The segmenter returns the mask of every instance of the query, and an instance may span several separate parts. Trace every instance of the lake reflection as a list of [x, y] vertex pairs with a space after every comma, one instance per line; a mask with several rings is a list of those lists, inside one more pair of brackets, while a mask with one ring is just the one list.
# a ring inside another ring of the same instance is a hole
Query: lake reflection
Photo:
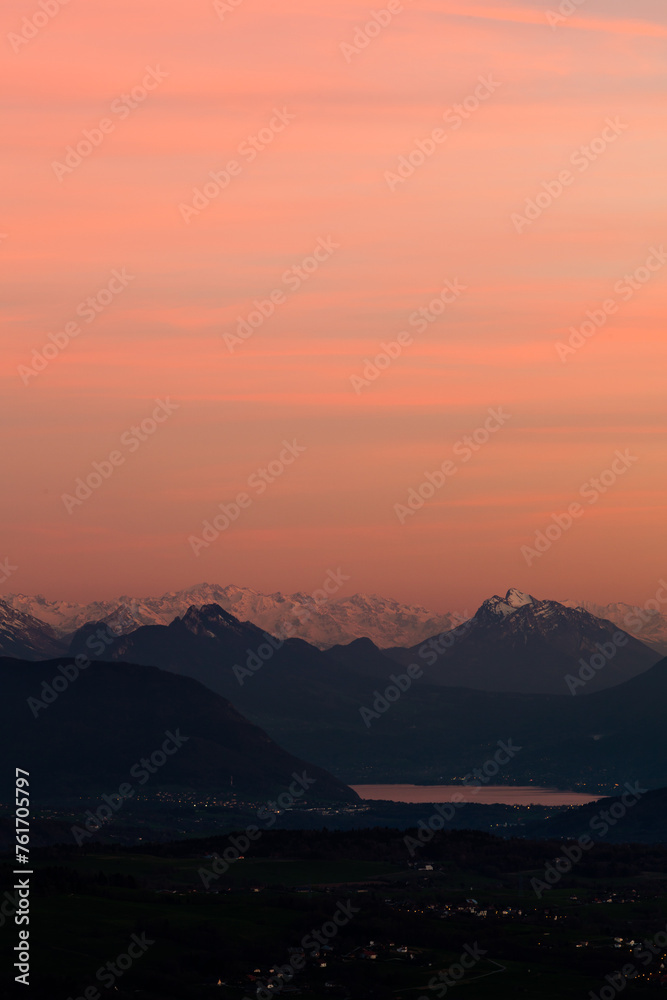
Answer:
[[357, 785], [351, 786], [362, 799], [377, 800], [387, 800], [406, 803], [431, 803], [451, 801], [456, 794], [456, 801], [475, 802], [488, 804], [526, 805], [533, 804], [556, 806], [581, 805], [598, 800], [604, 796], [529, 786], [510, 786], [444, 785], [379, 784], [375, 785]]

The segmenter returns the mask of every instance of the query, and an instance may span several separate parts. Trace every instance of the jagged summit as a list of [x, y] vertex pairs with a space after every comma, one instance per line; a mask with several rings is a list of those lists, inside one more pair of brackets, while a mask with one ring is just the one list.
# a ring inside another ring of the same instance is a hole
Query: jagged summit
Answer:
[[476, 620], [482, 621], [487, 620], [491, 621], [511, 615], [520, 608], [529, 605], [542, 602], [537, 602], [535, 598], [522, 592], [515, 588], [510, 588], [504, 598], [496, 595], [484, 601], [474, 616]]
[[572, 608], [553, 600], [539, 599], [515, 589], [509, 589], [504, 598], [496, 595], [484, 601], [472, 619], [475, 626], [496, 628], [502, 622], [506, 632], [535, 632], [547, 636], [550, 632], [573, 628], [579, 632], [583, 629], [594, 629], [600, 625], [600, 619], [582, 607]]
[[223, 609], [220, 605], [214, 603], [201, 606], [191, 605], [184, 615], [175, 619], [171, 626], [184, 628], [196, 635], [201, 635], [216, 639], [220, 634], [231, 630], [237, 633], [246, 631], [236, 617]]
[[[466, 627], [452, 632], [449, 642], [440, 642], [441, 637], [434, 636], [424, 647], [429, 651], [423, 658], [433, 660], [429, 677], [434, 683], [493, 691], [511, 691], [527, 693], [569, 693], [566, 680], [569, 675], [574, 676], [594, 658], [602, 668], [594, 670], [586, 685], [587, 694], [625, 681], [650, 668], [659, 657], [658, 653], [621, 630], [611, 621], [597, 617], [581, 607], [570, 608], [554, 600], [541, 600], [511, 588], [504, 597], [496, 595], [484, 601]], [[418, 645], [409, 650], [391, 651], [397, 660], [407, 663], [422, 654]]]
[[511, 607], [517, 608], [534, 602], [535, 598], [531, 595], [526, 594], [515, 588], [511, 588], [507, 592], [505, 600]]
[[[464, 619], [471, 619], [476, 627], [511, 620], [513, 630], [544, 629], [548, 621], [562, 620], [564, 608], [572, 612], [571, 623], [591, 621], [586, 615], [612, 622], [663, 654], [667, 653], [667, 615], [656, 609], [649, 611], [620, 603], [600, 606], [585, 602], [543, 600], [512, 587], [503, 596], [496, 594], [483, 602], [475, 614], [435, 613], [421, 606], [409, 605], [375, 594], [356, 593], [350, 596], [340, 596], [336, 589], [327, 597], [324, 591], [264, 594], [253, 589], [232, 584], [225, 586], [203, 582], [179, 591], [168, 591], [157, 597], [124, 597], [81, 605], [62, 600], [50, 600], [41, 595], [10, 594], [3, 597], [5, 619], [13, 614], [27, 615], [32, 622], [12, 618], [13, 624], [6, 626], [4, 645], [0, 634], [0, 653], [25, 655], [29, 659], [41, 651], [51, 653], [67, 647], [73, 634], [86, 625], [108, 623], [117, 635], [126, 635], [143, 626], [167, 625], [187, 616], [190, 608], [217, 607], [242, 622], [250, 622], [268, 634], [300, 638], [323, 650], [367, 636], [379, 649], [410, 647], [456, 628]], [[17, 646], [15, 639], [25, 632], [26, 642]], [[28, 635], [45, 628], [42, 637]], [[199, 622], [202, 631], [211, 626]]]
[[159, 597], [136, 598], [125, 595], [115, 600], [80, 605], [17, 594], [6, 596], [7, 603], [15, 609], [48, 623], [60, 637], [67, 637], [89, 622], [111, 622], [119, 634], [126, 634], [141, 626], [168, 625], [178, 617], [183, 618], [191, 607], [217, 606], [241, 621], [249, 621], [270, 634], [289, 635], [301, 638], [322, 649], [349, 642], [366, 635], [379, 647], [409, 646], [436, 633], [451, 629], [460, 618], [449, 614], [437, 614], [421, 607], [407, 605], [376, 595], [355, 594], [349, 597], [340, 597], [335, 589], [329, 596], [321, 588], [313, 594], [303, 592], [262, 594], [253, 589], [234, 585], [222, 586], [204, 582], [176, 592], [165, 592]]

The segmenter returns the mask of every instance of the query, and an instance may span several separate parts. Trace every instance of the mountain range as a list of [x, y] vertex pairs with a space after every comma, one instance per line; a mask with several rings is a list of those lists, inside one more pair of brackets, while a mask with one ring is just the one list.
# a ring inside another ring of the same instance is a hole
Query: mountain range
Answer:
[[[664, 759], [664, 704], [667, 697], [667, 659], [623, 684], [585, 696], [490, 692], [431, 684], [428, 667], [406, 687], [404, 670], [365, 639], [354, 643], [355, 655], [366, 661], [366, 674], [347, 658], [325, 653], [296, 638], [274, 648], [265, 634], [214, 606], [192, 610], [169, 626], [150, 626], [116, 640], [108, 663], [94, 663], [36, 719], [19, 708], [57, 674], [59, 661], [30, 662], [5, 659], [0, 661], [5, 694], [0, 711], [0, 732], [5, 751], [34, 769], [58, 792], [120, 782], [124, 765], [158, 747], [161, 732], [176, 727], [196, 738], [191, 748], [197, 752], [177, 779], [189, 787], [226, 788], [232, 773], [241, 787], [259, 794], [295, 767], [315, 766], [347, 785], [382, 782], [452, 783], [492, 760], [500, 744], [516, 748], [507, 764], [493, 772], [492, 782], [608, 792], [627, 781], [639, 781], [649, 789], [667, 786], [667, 765]], [[330, 798], [347, 794], [335, 785], [322, 785]], [[403, 694], [384, 698], [398, 677]], [[166, 669], [136, 661], [143, 658]]]
[[[69, 637], [63, 619], [57, 627], [0, 601], [0, 652], [36, 662], [56, 656], [84, 654], [88, 660], [103, 660], [123, 671], [124, 690], [115, 692], [118, 712], [135, 711], [134, 672], [145, 689], [144, 669], [159, 668], [212, 693], [264, 732], [290, 755], [312, 762], [347, 784], [373, 781], [452, 782], [488, 759], [500, 739], [531, 748], [498, 780], [574, 788], [611, 789], [619, 781], [637, 779], [654, 788], [667, 783], [660, 752], [666, 664], [656, 664], [658, 653], [612, 623], [580, 608], [543, 600], [513, 589], [485, 600], [474, 615], [452, 629], [449, 620], [443, 630], [410, 647], [380, 647], [367, 636], [335, 644], [325, 650], [300, 638], [276, 635], [214, 603], [191, 606], [167, 623], [134, 626], [133, 609], [116, 605], [97, 621], [87, 620]], [[140, 694], [147, 714], [151, 703]], [[180, 688], [173, 687], [170, 694], [180, 698]]]
[[123, 596], [115, 600], [94, 602], [84, 605], [63, 601], [48, 600], [41, 595], [8, 594], [2, 600], [11, 608], [44, 622], [62, 639], [88, 622], [114, 620], [124, 633], [143, 625], [167, 625], [177, 617], [185, 614], [189, 607], [217, 604], [240, 620], [250, 621], [271, 634], [302, 638], [321, 649], [364, 636], [370, 637], [379, 647], [413, 644], [434, 634], [450, 629], [465, 617], [455, 613], [441, 614], [374, 595], [357, 594], [346, 598], [328, 598], [323, 589], [312, 594], [261, 594], [252, 589], [203, 583], [177, 592], [168, 592], [159, 597], [138, 598]]
[[[120, 659], [190, 673], [226, 697], [243, 701], [243, 680], [229, 671], [255, 657], [269, 635], [273, 673], [279, 670], [291, 676], [296, 660], [307, 659], [316, 682], [324, 689], [329, 682], [340, 684], [344, 667], [351, 677], [388, 675], [392, 662], [406, 666], [412, 662], [429, 665], [429, 683], [491, 691], [558, 694], [578, 690], [585, 695], [623, 682], [647, 669], [660, 658], [658, 653], [610, 621], [599, 618], [580, 607], [571, 608], [510, 589], [504, 597], [496, 595], [484, 601], [474, 615], [453, 628], [441, 620], [442, 632], [427, 637], [412, 647], [381, 648], [368, 636], [328, 646], [328, 657], [321, 648], [293, 635], [284, 625], [271, 632], [224, 609], [217, 603], [194, 605], [165, 624], [136, 625], [136, 616], [127, 605], [120, 605], [98, 620], [86, 620], [73, 634], [65, 635], [62, 621], [59, 635], [53, 626], [0, 601], [0, 654], [35, 660], [67, 652], [92, 654], [91, 658]], [[94, 640], [96, 632], [104, 636], [104, 643]], [[232, 604], [241, 609], [242, 600]]]
[[[496, 781], [572, 788], [611, 789], [619, 781], [641, 779], [653, 788], [667, 783], [662, 755], [663, 703], [667, 691], [665, 662], [652, 666], [656, 653], [580, 609], [569, 609], [511, 591], [505, 597], [490, 598], [477, 610], [477, 624], [460, 626], [451, 650], [471, 641], [477, 662], [469, 661], [477, 680], [508, 676], [505, 690], [475, 690], [472, 684], [452, 686], [445, 676], [447, 668], [412, 649], [413, 679], [408, 683], [407, 667], [365, 638], [323, 651], [300, 639], [279, 639], [213, 605], [192, 608], [168, 625], [146, 626], [110, 642], [103, 654], [106, 660], [159, 667], [195, 679], [223, 697], [291, 753], [314, 762], [348, 784], [374, 781], [453, 782], [489, 759], [500, 740], [510, 739], [526, 749]], [[593, 677], [608, 675], [606, 689], [597, 691], [592, 680], [568, 691], [565, 676], [578, 667], [576, 657], [613, 635], [627, 638], [627, 649], [642, 661], [610, 659]], [[553, 690], [545, 692], [516, 691], [517, 677], [529, 678], [544, 669]], [[91, 624], [75, 635], [71, 652], [85, 652], [96, 627]], [[403, 691], [397, 699], [396, 676]]]
[[[217, 604], [240, 620], [249, 621], [273, 635], [299, 637], [322, 649], [345, 644], [362, 637], [370, 638], [379, 648], [410, 647], [449, 630], [471, 616], [466, 612], [438, 613], [379, 596], [358, 594], [348, 597], [326, 597], [324, 590], [308, 594], [262, 594], [250, 588], [203, 583], [175, 592], [167, 592], [159, 597], [122, 597], [112, 600], [81, 604], [60, 600], [50, 600], [41, 595], [8, 594], [3, 599], [5, 604], [51, 628], [58, 638], [66, 638], [87, 622], [111, 621], [120, 633], [130, 632], [142, 625], [168, 625], [175, 617], [184, 615], [190, 607]], [[604, 605], [569, 599], [559, 602], [570, 609], [582, 608], [594, 616], [614, 623], [663, 655], [667, 655], [667, 615], [657, 609], [647, 610], [623, 602]], [[0, 601], [0, 624], [3, 615]]]

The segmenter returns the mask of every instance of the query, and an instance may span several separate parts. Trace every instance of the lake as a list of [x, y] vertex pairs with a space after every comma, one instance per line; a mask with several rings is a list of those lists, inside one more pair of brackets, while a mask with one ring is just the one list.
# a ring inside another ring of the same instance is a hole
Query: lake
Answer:
[[456, 801], [475, 802], [486, 804], [572, 806], [581, 805], [598, 800], [604, 796], [531, 786], [509, 786], [489, 785], [485, 786], [388, 784], [354, 785], [350, 787], [363, 799], [372, 800], [386, 800], [407, 803], [431, 803], [451, 801], [454, 795], [464, 796]]

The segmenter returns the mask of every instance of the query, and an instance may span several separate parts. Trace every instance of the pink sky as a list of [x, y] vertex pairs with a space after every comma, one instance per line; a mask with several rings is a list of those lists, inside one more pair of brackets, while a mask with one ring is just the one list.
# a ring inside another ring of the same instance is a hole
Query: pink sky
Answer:
[[[342, 49], [385, 3], [244, 0], [221, 18], [211, 2], [72, 0], [44, 25], [38, 0], [5, 0], [0, 18], [6, 49], [2, 67], [3, 193], [0, 248], [5, 274], [3, 313], [1, 559], [16, 567], [1, 589], [81, 600], [178, 589], [203, 580], [273, 591], [313, 590], [338, 566], [351, 578], [342, 593], [370, 591], [439, 609], [468, 607], [512, 585], [543, 597], [646, 602], [664, 575], [665, 259], [651, 255], [664, 241], [665, 111], [664, 60], [667, 18], [662, 0], [589, 0], [555, 27], [545, 17], [558, 3], [409, 0], [362, 50]], [[77, 318], [77, 307], [124, 269], [133, 279], [74, 337], [37, 374], [25, 375], [39, 350]], [[584, 514], [531, 565], [521, 549], [578, 499]], [[394, 508], [449, 458], [458, 469], [419, 511], [401, 520]], [[253, 502], [196, 557], [190, 539], [243, 490]], [[350, 378], [405, 329], [414, 339], [378, 378], [356, 392]], [[512, 416], [467, 463], [454, 456], [454, 446], [499, 407]], [[284, 299], [253, 335], [230, 352], [223, 336], [277, 289]], [[225, 190], [186, 223], [182, 206], [232, 159], [240, 165]], [[279, 456], [285, 439], [307, 449], [260, 494], [248, 486], [249, 476]], [[616, 307], [597, 333], [561, 360], [556, 347], [610, 298]], [[617, 449], [637, 458], [593, 504], [581, 499], [581, 485], [611, 467]], [[68, 509], [62, 498], [118, 449], [123, 459], [85, 501]], [[408, 319], [436, 297], [448, 279], [467, 287], [422, 333]], [[168, 397], [179, 407], [134, 450], [119, 441]], [[296, 291], [282, 277], [312, 253], [319, 240], [339, 244]], [[404, 183], [386, 179], [436, 128], [443, 139]], [[106, 118], [99, 145], [72, 171], [53, 166]], [[251, 161], [243, 142], [278, 118], [289, 121]], [[141, 86], [149, 66], [154, 88], [134, 109], [122, 112], [123, 95]], [[516, 217], [541, 191], [543, 210], [517, 233]], [[456, 128], [445, 113], [468, 98], [469, 117]], [[571, 179], [553, 200], [543, 188], [565, 170]], [[640, 272], [630, 293], [617, 284], [651, 260], [655, 270]], [[480, 77], [493, 81], [493, 91], [472, 108]], [[585, 170], [576, 151], [596, 141]]]

